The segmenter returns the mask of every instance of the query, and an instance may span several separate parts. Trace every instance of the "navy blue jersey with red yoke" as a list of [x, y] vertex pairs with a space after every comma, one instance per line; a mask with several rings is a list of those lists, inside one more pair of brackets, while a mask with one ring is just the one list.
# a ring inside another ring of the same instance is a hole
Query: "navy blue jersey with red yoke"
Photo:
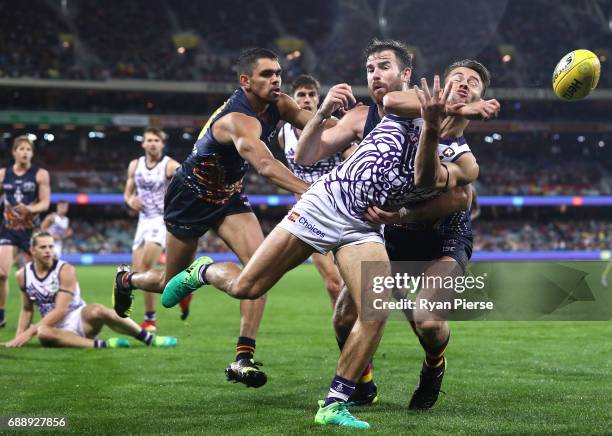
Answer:
[[363, 135], [363, 139], [378, 125], [381, 120], [378, 110], [378, 106], [374, 104], [374, 105], [369, 106], [368, 115], [364, 126]]
[[276, 130], [277, 123], [280, 119], [280, 113], [275, 103], [269, 104], [263, 117], [258, 117], [251, 107], [243, 89], [239, 88], [233, 94], [211, 117], [202, 130], [192, 152], [182, 164], [176, 176], [184, 179], [185, 187], [193, 191], [202, 201], [216, 205], [226, 204], [232, 196], [240, 194], [243, 190], [243, 178], [248, 168], [248, 163], [241, 157], [233, 144], [225, 145], [219, 143], [214, 137], [212, 130], [214, 123], [220, 118], [229, 113], [235, 112], [254, 117], [259, 121], [262, 129], [260, 139], [268, 146]]
[[38, 216], [30, 214], [24, 215], [15, 210], [15, 206], [19, 204], [29, 205], [35, 202], [38, 198], [38, 185], [36, 179], [38, 167], [32, 166], [22, 175], [16, 175], [12, 166], [8, 166], [5, 171], [5, 176], [3, 181], [4, 201], [4, 207], [3, 226], [8, 229], [13, 230], [24, 230], [33, 229], [37, 223], [36, 220]]
[[11, 245], [16, 246], [26, 252], [29, 252], [29, 242], [33, 228], [38, 225], [38, 214], [22, 214], [15, 210], [15, 206], [19, 204], [29, 205], [36, 202], [38, 198], [38, 184], [36, 180], [36, 175], [38, 171], [38, 167], [32, 166], [22, 175], [15, 175], [12, 165], [5, 169], [5, 176], [2, 185], [4, 193], [4, 207], [2, 227], [0, 231], [0, 245]]
[[202, 130], [193, 148], [192, 152], [180, 166], [168, 187], [165, 197], [164, 219], [169, 232], [178, 237], [197, 238], [216, 226], [228, 215], [250, 212], [252, 211], [244, 192], [243, 178], [248, 168], [248, 162], [241, 157], [234, 144], [220, 144], [213, 135], [212, 128], [215, 122], [228, 113], [242, 113], [258, 120], [262, 130], [260, 139], [268, 146], [276, 130], [276, 126], [280, 118], [278, 107], [273, 103], [269, 104], [264, 114], [260, 116], [252, 109], [244, 91], [239, 87], [223, 105], [214, 112]]

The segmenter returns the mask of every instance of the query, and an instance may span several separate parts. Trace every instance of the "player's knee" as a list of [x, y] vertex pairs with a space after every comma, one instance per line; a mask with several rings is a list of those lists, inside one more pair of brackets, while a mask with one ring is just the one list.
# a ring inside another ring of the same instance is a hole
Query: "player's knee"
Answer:
[[254, 300], [264, 295], [265, 292], [261, 288], [260, 286], [257, 286], [256, 282], [248, 278], [240, 277], [233, 280], [231, 284], [231, 295], [237, 298], [242, 299], [249, 299]]
[[365, 335], [369, 337], [373, 337], [382, 335], [386, 322], [386, 318], [382, 319], [370, 320], [365, 321], [363, 320], [359, 320], [359, 328]]
[[7, 271], [0, 269], [0, 283], [6, 282], [8, 279], [8, 275]]
[[415, 321], [415, 328], [419, 334], [428, 336], [435, 335], [443, 328], [445, 321], [435, 320], [423, 320], [421, 321]]
[[111, 314], [109, 309], [100, 304], [95, 303], [95, 304], [90, 305], [89, 313], [90, 313], [91, 318], [92, 318], [96, 320], [104, 320], [108, 319]]

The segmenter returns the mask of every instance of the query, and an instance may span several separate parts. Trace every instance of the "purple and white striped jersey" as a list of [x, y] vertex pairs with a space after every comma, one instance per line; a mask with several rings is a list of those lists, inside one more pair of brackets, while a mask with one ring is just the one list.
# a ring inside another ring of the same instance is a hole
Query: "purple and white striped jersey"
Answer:
[[300, 165], [295, 162], [295, 150], [298, 142], [298, 138], [296, 134], [296, 130], [290, 123], [285, 123], [282, 127], [284, 142], [284, 150], [287, 161], [292, 171], [298, 178], [312, 184], [321, 177], [329, 172], [342, 162], [342, 153], [339, 152], [326, 159], [321, 160], [311, 165]]
[[[351, 156], [328, 174], [320, 179], [311, 189], [316, 190], [323, 190], [329, 195], [337, 209], [342, 213], [361, 220], [368, 207], [374, 205], [389, 210], [397, 210], [404, 206], [432, 198], [440, 194], [439, 190], [424, 189], [416, 188], [414, 184], [414, 163], [423, 122], [421, 118], [405, 119], [392, 115], [386, 115], [381, 121], [364, 139]], [[464, 141], [457, 141], [452, 144], [440, 144], [439, 153], [449, 160], [469, 150]], [[454, 156], [448, 156], [452, 150]]]
[[[42, 318], [48, 313], [55, 308], [55, 301], [56, 295], [60, 288], [59, 277], [61, 269], [67, 263], [60, 260], [56, 260], [48, 274], [41, 278], [37, 276], [32, 262], [27, 263], [24, 268], [24, 284], [25, 291], [30, 301], [32, 301], [40, 313]], [[73, 297], [68, 307], [68, 311], [71, 312], [85, 305], [80, 295], [80, 288], [77, 282]]]
[[134, 176], [136, 188], [136, 194], [145, 206], [139, 213], [139, 218], [149, 219], [163, 216], [164, 208], [164, 196], [167, 183], [166, 168], [170, 158], [165, 156], [151, 168], [148, 168], [145, 156], [141, 156], [138, 161]]

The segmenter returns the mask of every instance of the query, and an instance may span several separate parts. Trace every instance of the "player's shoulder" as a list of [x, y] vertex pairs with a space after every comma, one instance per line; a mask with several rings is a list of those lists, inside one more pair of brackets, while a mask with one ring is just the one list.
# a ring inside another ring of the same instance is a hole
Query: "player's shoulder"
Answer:
[[135, 158], [130, 161], [128, 165], [128, 173], [132, 173], [135, 172], [139, 162], [140, 158]]
[[238, 112], [229, 112], [218, 119], [216, 124], [221, 127], [227, 129], [231, 131], [249, 131], [255, 128], [259, 130], [262, 128], [258, 120], [255, 116], [246, 113]]
[[38, 181], [48, 181], [49, 179], [49, 171], [43, 168], [39, 167], [38, 167], [36, 172], [36, 176], [35, 176]]
[[74, 277], [76, 274], [76, 268], [71, 264], [67, 262], [63, 261], [58, 261], [61, 263], [58, 265], [59, 271], [59, 275], [60, 279], [65, 278]]

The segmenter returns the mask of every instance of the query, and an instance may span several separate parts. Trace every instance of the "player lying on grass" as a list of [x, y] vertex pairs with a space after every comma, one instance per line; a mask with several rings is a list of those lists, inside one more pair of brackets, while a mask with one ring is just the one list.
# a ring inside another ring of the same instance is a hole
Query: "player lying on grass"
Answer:
[[[114, 311], [99, 304], [86, 304], [81, 297], [75, 269], [71, 264], [54, 258], [54, 238], [48, 232], [36, 232], [32, 237], [30, 247], [33, 261], [28, 263], [17, 272], [17, 280], [22, 293], [22, 306], [15, 338], [4, 345], [10, 348], [21, 347], [37, 335], [42, 346], [57, 347], [103, 348], [130, 347], [126, 338], [112, 338], [106, 341], [95, 338], [104, 326], [107, 326], [116, 332], [133, 337], [149, 346], [164, 347], [174, 347], [177, 343], [177, 338], [168, 336], [154, 336], [129, 318], [120, 318]], [[39, 310], [42, 319], [37, 323], [32, 324], [34, 305]]]
[[[450, 81], [444, 92], [440, 88], [440, 80], [436, 75], [431, 96], [423, 78], [423, 90], [418, 93], [423, 119], [405, 119], [387, 114], [349, 158], [314, 184], [302, 197], [283, 221], [273, 230], [243, 269], [231, 262], [215, 263], [209, 258], [202, 257], [169, 281], [162, 295], [162, 305], [172, 307], [188, 294], [205, 284], [210, 284], [238, 299], [255, 299], [266, 293], [288, 271], [302, 263], [314, 252], [326, 253], [333, 250], [341, 274], [357, 307], [358, 318], [344, 346], [326, 399], [321, 401], [315, 420], [318, 424], [369, 428], [369, 424], [353, 417], [347, 409], [347, 401], [380, 342], [388, 313], [380, 310], [374, 320], [361, 317], [361, 295], [371, 296], [373, 278], [390, 275], [389, 260], [385, 249], [381, 226], [369, 223], [363, 217], [369, 207], [374, 205], [397, 210], [408, 204], [434, 197], [443, 190], [471, 183], [474, 179], [469, 177], [454, 163], [441, 164], [437, 154], [440, 130], [448, 97], [452, 90]], [[338, 96], [322, 106], [329, 114], [340, 107], [348, 108], [348, 99]], [[372, 261], [371, 268], [362, 275], [363, 261]]]

